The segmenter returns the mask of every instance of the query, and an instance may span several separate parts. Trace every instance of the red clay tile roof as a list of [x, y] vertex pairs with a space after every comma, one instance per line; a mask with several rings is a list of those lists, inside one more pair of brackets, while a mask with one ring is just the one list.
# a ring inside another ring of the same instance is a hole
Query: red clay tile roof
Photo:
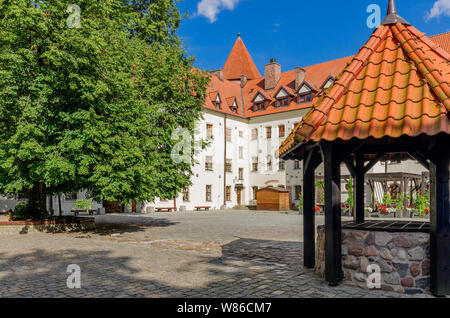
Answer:
[[250, 55], [243, 42], [240, 36], [236, 41], [234, 46], [223, 68], [224, 78], [228, 80], [239, 80], [243, 74], [249, 79], [261, 78], [261, 76]]
[[[217, 111], [230, 114], [241, 117], [249, 118], [295, 110], [311, 108], [313, 104], [310, 102], [298, 104], [296, 98], [291, 100], [289, 106], [279, 107], [275, 106], [276, 99], [274, 97], [282, 86], [291, 94], [295, 94], [295, 70], [281, 73], [281, 79], [275, 88], [265, 92], [264, 85], [264, 78], [258, 73], [259, 77], [248, 81], [245, 87], [241, 90], [238, 84], [225, 79], [221, 81], [213, 75], [207, 95], [209, 98], [205, 103], [205, 107]], [[329, 76], [337, 77], [341, 71], [352, 61], [353, 57], [348, 57], [306, 67], [305, 66], [306, 74], [305, 83], [309, 85], [314, 91], [319, 91]], [[443, 49], [436, 48], [436, 44], [445, 49], [445, 43], [450, 43], [450, 31], [443, 34], [427, 38], [420, 34], [422, 40], [426, 41], [430, 47], [438, 51]], [[268, 106], [263, 110], [254, 112], [252, 108], [254, 104], [253, 101], [259, 91], [268, 99]], [[217, 93], [219, 93], [223, 104], [221, 109], [216, 109], [213, 103], [216, 99]], [[229, 103], [234, 101], [235, 96], [238, 104], [238, 113], [233, 113], [229, 107]], [[245, 113], [242, 108], [242, 100], [244, 100], [245, 109]], [[247, 52], [244, 55], [248, 53], [244, 45], [244, 49], [240, 52]], [[243, 42], [239, 38], [237, 42]], [[434, 41], [435, 43], [431, 43], [430, 39]], [[232, 48], [236, 52], [239, 50]], [[250, 62], [254, 67], [254, 62]], [[242, 73], [241, 71], [236, 73]]]
[[430, 39], [437, 44], [443, 49], [450, 53], [450, 32], [445, 32], [447, 33], [438, 34], [440, 35], [431, 36]]
[[297, 145], [324, 140], [333, 141], [337, 139], [348, 140], [353, 138], [364, 139], [371, 137], [378, 139], [387, 136], [395, 138], [405, 135], [416, 136], [423, 134], [434, 135], [441, 133], [450, 133], [450, 54], [413, 27], [398, 23], [391, 25], [381, 25], [338, 77], [335, 83], [322, 96], [316, 97], [313, 101], [314, 106], [279, 148], [279, 155], [284, 154]]
[[[261, 77], [261, 78], [249, 81], [243, 89], [244, 103], [246, 108], [245, 112], [247, 117], [254, 117], [294, 110], [304, 109], [313, 107], [311, 102], [297, 104], [297, 99], [292, 99], [288, 106], [278, 107], [275, 106], [276, 101], [275, 97], [281, 87], [286, 88], [290, 94], [294, 94], [295, 90], [295, 70], [281, 73], [281, 78], [276, 87], [270, 90], [265, 90], [265, 79]], [[347, 57], [315, 65], [304, 67], [306, 74], [305, 82], [315, 90], [319, 90], [329, 76], [336, 77], [351, 59], [351, 57]], [[270, 101], [266, 108], [263, 110], [255, 112], [252, 109], [254, 104], [253, 101], [258, 91], [264, 94]]]
[[[207, 89], [207, 96], [210, 98], [206, 98], [204, 106], [205, 108], [240, 117], [244, 117], [242, 104], [241, 91], [240, 85], [230, 81], [226, 80], [222, 81], [216, 76], [212, 75], [211, 80]], [[221, 98], [222, 104], [220, 109], [217, 109], [214, 104], [218, 93], [219, 93]], [[238, 106], [237, 113], [234, 113], [230, 106], [234, 103], [234, 98], [236, 98], [236, 102]]]

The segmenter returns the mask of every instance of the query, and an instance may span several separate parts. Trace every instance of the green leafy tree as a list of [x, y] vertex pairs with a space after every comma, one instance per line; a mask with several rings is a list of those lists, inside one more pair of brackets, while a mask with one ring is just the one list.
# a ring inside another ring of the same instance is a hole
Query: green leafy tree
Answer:
[[0, 0], [0, 193], [8, 194], [26, 190], [30, 192], [30, 205], [37, 210], [46, 210], [46, 194], [88, 189], [97, 198], [108, 201], [153, 200], [156, 196], [173, 197], [190, 182], [192, 161], [175, 162], [170, 153], [180, 140], [172, 137], [173, 132], [180, 127], [194, 133], [194, 122], [200, 118], [208, 79], [203, 72], [193, 70], [193, 59], [186, 54], [176, 34], [181, 18], [174, 0], [145, 1], [111, 0], [79, 0], [79, 27], [73, 27], [77, 12], [68, 9], [69, 1], [38, 0]]

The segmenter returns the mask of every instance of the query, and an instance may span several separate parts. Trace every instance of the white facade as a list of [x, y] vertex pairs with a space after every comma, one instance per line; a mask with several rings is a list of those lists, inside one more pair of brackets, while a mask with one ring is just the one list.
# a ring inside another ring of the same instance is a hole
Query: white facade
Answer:
[[[178, 210], [182, 207], [187, 210], [194, 210], [196, 206], [214, 209], [232, 208], [237, 206], [256, 205], [254, 198], [254, 187], [260, 188], [268, 186], [280, 186], [285, 187], [291, 191], [291, 202], [297, 207], [299, 202], [295, 187], [303, 186], [303, 170], [302, 163], [296, 164], [293, 160], [284, 162], [284, 171], [279, 164], [280, 160], [275, 154], [280, 145], [306, 113], [309, 109], [290, 111], [246, 119], [216, 111], [205, 109], [203, 119], [196, 124], [196, 140], [208, 140], [208, 124], [212, 129], [212, 137], [207, 148], [199, 152], [195, 156], [196, 163], [193, 168], [192, 185], [188, 187], [188, 197], [185, 201], [181, 192], [176, 199], [162, 200], [158, 198], [153, 202], [138, 204], [137, 212], [145, 211], [149, 207], [159, 208], [176, 206]], [[389, 163], [388, 172], [406, 172], [419, 174], [426, 170], [412, 159], [401, 164]], [[383, 173], [385, 169], [383, 162], [379, 162], [368, 173]], [[344, 179], [341, 185], [343, 203], [347, 198], [348, 194]], [[225, 172], [225, 159], [231, 160], [231, 172]], [[343, 164], [340, 169], [343, 176], [351, 174]], [[258, 158], [258, 171], [253, 171], [254, 158]], [[323, 176], [323, 165], [320, 165], [317, 170], [317, 176]], [[206, 169], [207, 158], [211, 158], [212, 170]], [[73, 202], [63, 201], [64, 206], [70, 209]], [[284, 126], [284, 137], [279, 135], [280, 126]], [[207, 200], [207, 185], [211, 190], [210, 200]], [[230, 130], [230, 138], [226, 141], [226, 128]], [[224, 182], [224, 175], [226, 186], [230, 189], [228, 199]], [[267, 127], [271, 127], [270, 139], [268, 136]], [[257, 137], [255, 140], [253, 132], [257, 128]], [[132, 207], [127, 207], [125, 212], [130, 212]], [[238, 192], [242, 185], [239, 201]], [[272, 162], [269, 166], [269, 155]], [[369, 188], [366, 192], [369, 199]]]
[[[226, 173], [226, 186], [231, 187], [230, 200], [225, 200], [225, 208], [232, 208], [236, 206], [256, 205], [254, 198], [254, 187], [261, 188], [269, 186], [281, 186], [291, 190], [292, 203], [298, 206], [299, 202], [294, 187], [302, 185], [302, 165], [291, 161], [284, 162], [284, 170], [280, 164], [280, 160], [276, 155], [277, 150], [286, 137], [290, 134], [296, 124], [300, 122], [303, 116], [307, 113], [308, 109], [303, 109], [267, 115], [245, 119], [205, 109], [204, 118], [197, 125], [199, 133], [196, 138], [207, 139], [207, 125], [212, 125], [214, 138], [206, 149], [196, 155], [197, 164], [193, 168], [194, 175], [192, 179], [192, 184], [189, 188], [189, 200], [184, 201], [181, 193], [176, 200], [176, 208], [183, 206], [188, 210], [193, 210], [198, 206], [207, 206], [213, 209], [219, 209], [224, 207], [224, 199], [226, 195], [223, 178], [225, 166], [224, 156], [225, 146], [225, 116], [227, 128], [231, 129], [231, 141], [226, 143], [226, 158], [231, 159], [232, 173]], [[156, 198], [155, 202], [146, 203], [142, 208], [153, 207], [157, 208], [174, 207], [174, 199], [163, 201]], [[212, 171], [205, 170], [205, 162], [207, 157], [213, 157]], [[211, 185], [211, 201], [206, 200], [206, 185]], [[238, 188], [242, 184], [241, 199], [238, 203]], [[280, 135], [280, 126], [284, 126], [284, 135]], [[239, 169], [242, 169], [243, 181], [239, 177]], [[257, 171], [254, 171], [254, 162], [257, 162]], [[256, 139], [254, 132], [257, 128]], [[270, 133], [266, 130], [270, 126]], [[343, 174], [347, 170], [343, 168]]]
[[[302, 163], [297, 164], [293, 161], [284, 162], [284, 170], [280, 168], [280, 160], [276, 155], [276, 151], [283, 141], [307, 112], [309, 109], [290, 111], [245, 119], [237, 116], [227, 115], [221, 112], [205, 109], [203, 119], [198, 122], [195, 136], [196, 140], [208, 140], [207, 126], [211, 125], [212, 135], [209, 146], [195, 155], [196, 163], [193, 168], [192, 184], [188, 189], [188, 198], [184, 199], [182, 193], [175, 199], [162, 200], [158, 198], [153, 202], [142, 203], [137, 205], [137, 212], [145, 211], [149, 207], [161, 208], [166, 207], [183, 207], [187, 210], [194, 210], [196, 206], [208, 207], [212, 209], [231, 208], [238, 206], [255, 205], [254, 192], [254, 187], [280, 186], [285, 187], [291, 191], [291, 202], [298, 207], [299, 202], [295, 188], [303, 185], [303, 176]], [[391, 163], [388, 167], [388, 172], [404, 172], [420, 174], [426, 169], [412, 159], [399, 164]], [[77, 199], [84, 199], [86, 192], [80, 192], [75, 199], [68, 198], [64, 195], [61, 196], [61, 203], [64, 214], [69, 213]], [[14, 209], [15, 205], [21, 202], [13, 198], [0, 197], [0, 212], [4, 212]], [[379, 162], [368, 173], [385, 173], [385, 167], [383, 162]], [[231, 172], [225, 172], [225, 159], [231, 160]], [[344, 180], [341, 186], [344, 201], [348, 198]], [[53, 209], [58, 212], [58, 197], [53, 196]], [[349, 175], [348, 169], [342, 164], [341, 171], [343, 175]], [[206, 161], [211, 157], [212, 169], [206, 169]], [[323, 167], [319, 166], [317, 170], [317, 176], [323, 176]], [[226, 132], [225, 127], [230, 130], [230, 139], [226, 141]], [[280, 126], [284, 126], [284, 137], [279, 135], [280, 131]], [[224, 176], [226, 185], [230, 189], [228, 199], [224, 182]], [[253, 171], [253, 165], [257, 157], [257, 171]], [[94, 209], [101, 208], [101, 203], [95, 203]], [[207, 186], [210, 186], [210, 195], [207, 199]], [[131, 207], [126, 207], [125, 212], [131, 212]], [[256, 139], [254, 132], [257, 128]], [[271, 128], [269, 134], [267, 128]], [[240, 203], [238, 196], [240, 191]]]

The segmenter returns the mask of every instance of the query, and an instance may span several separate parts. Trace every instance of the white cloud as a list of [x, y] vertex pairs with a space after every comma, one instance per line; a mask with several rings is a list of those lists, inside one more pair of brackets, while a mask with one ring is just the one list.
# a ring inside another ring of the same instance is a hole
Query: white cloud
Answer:
[[236, 6], [241, 0], [201, 0], [197, 5], [197, 14], [208, 18], [211, 23], [213, 23], [217, 20], [217, 16], [221, 11], [226, 10], [233, 10]]
[[443, 15], [446, 16], [450, 16], [450, 0], [437, 0], [432, 7], [429, 12], [428, 11], [425, 18], [427, 22], [428, 21], [434, 18], [437, 18]]

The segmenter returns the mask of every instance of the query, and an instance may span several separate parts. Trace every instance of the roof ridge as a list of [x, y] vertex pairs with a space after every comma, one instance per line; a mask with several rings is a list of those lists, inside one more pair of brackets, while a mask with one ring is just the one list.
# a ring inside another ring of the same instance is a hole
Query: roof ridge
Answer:
[[[448, 60], [450, 60], [450, 53], [443, 49], [439, 44], [434, 41], [429, 37], [427, 37], [425, 33], [421, 32], [414, 27], [412, 26], [408, 26], [408, 30], [409, 30], [415, 35], [418, 37], [426, 44], [438, 54], [442, 57]], [[449, 33], [450, 33], [450, 32], [446, 32]], [[442, 33], [445, 34], [447, 33]]]
[[[396, 24], [392, 26], [393, 33], [397, 41], [401, 43], [402, 48], [406, 54], [416, 66], [418, 70], [427, 81], [427, 83], [438, 98], [444, 105], [448, 112], [450, 112], [450, 89], [449, 85], [443, 85], [445, 82], [438, 70], [433, 61], [425, 56], [421, 51], [422, 51], [416, 44], [414, 38], [407, 38], [404, 33], [412, 32], [402, 24]], [[418, 38], [423, 41], [421, 37]]]

